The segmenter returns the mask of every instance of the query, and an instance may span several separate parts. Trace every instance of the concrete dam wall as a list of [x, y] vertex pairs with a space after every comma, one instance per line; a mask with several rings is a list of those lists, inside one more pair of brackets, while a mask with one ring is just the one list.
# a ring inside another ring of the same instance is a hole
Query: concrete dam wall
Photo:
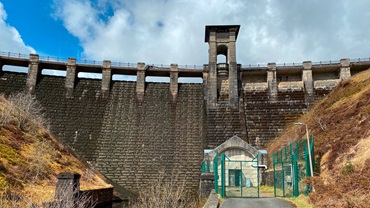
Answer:
[[[74, 90], [73, 97], [65, 98], [64, 93], [65, 77], [41, 76], [38, 81], [34, 94], [45, 109], [46, 116], [50, 121], [51, 132], [65, 144], [73, 148], [88, 161], [94, 165], [106, 176], [129, 190], [138, 191], [151, 181], [157, 179], [159, 171], [164, 171], [170, 175], [173, 171], [187, 178], [187, 187], [197, 190], [199, 183], [199, 176], [201, 172], [201, 163], [203, 159], [203, 149], [206, 138], [206, 110], [203, 98], [203, 86], [199, 84], [180, 84], [176, 103], [172, 101], [168, 83], [147, 83], [144, 100], [140, 101], [136, 99], [135, 82], [112, 82], [111, 92], [108, 97], [103, 98], [100, 90], [101, 80], [85, 79], [78, 80]], [[23, 91], [27, 78], [27, 74], [10, 73], [6, 72], [1, 75], [0, 92], [7, 94], [18, 91]]]

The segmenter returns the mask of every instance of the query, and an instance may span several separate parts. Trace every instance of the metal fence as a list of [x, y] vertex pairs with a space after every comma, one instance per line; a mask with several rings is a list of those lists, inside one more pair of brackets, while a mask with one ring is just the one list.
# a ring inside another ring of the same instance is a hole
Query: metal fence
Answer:
[[221, 154], [221, 184], [219, 180], [218, 182], [220, 186], [221, 197], [259, 197], [259, 176], [258, 159], [258, 155], [252, 160], [247, 161], [233, 160], [229, 159], [225, 154]]
[[41, 60], [53, 62], [60, 62], [64, 63], [68, 61], [68, 59], [56, 57], [44, 56], [39, 56], [39, 60]]
[[0, 56], [8, 57], [19, 58], [29, 59], [29, 54], [14, 53], [8, 52], [0, 52]]
[[111, 62], [111, 66], [126, 67], [131, 68], [129, 67], [133, 68], [137, 68], [137, 63], [130, 63], [116, 62]]
[[[0, 52], [0, 56], [29, 59], [29, 54], [14, 53], [8, 52]], [[39, 56], [40, 61], [41, 60], [57, 62], [67, 62], [66, 58], [53, 57], [47, 56]], [[77, 59], [76, 62], [80, 64], [98, 65], [102, 65], [103, 61], [99, 61], [82, 59]], [[251, 69], [267, 68], [267, 64], [246, 64], [241, 66], [242, 68]], [[192, 69], [202, 70], [204, 66], [200, 65], [178, 65], [178, 68], [185, 69], [194, 70]], [[118, 62], [112, 62], [111, 65], [113, 66], [132, 67], [136, 67], [137, 65], [136, 63]], [[340, 60], [328, 61], [324, 61], [312, 62], [312, 65], [323, 65], [340, 64]], [[280, 67], [291, 66], [289, 67], [302, 66], [304, 63], [279, 63], [275, 66]], [[370, 62], [370, 57], [368, 58], [362, 58], [350, 59], [350, 62], [355, 63], [366, 62]], [[171, 66], [160, 64], [152, 64], [157, 68], [168, 68]]]
[[275, 65], [278, 67], [286, 67], [284, 66], [289, 67], [303, 66], [303, 63], [282, 63], [280, 64], [280, 63]]
[[[311, 169], [314, 169], [315, 165], [314, 160], [314, 137], [312, 134], [311, 137], [308, 141], [306, 140], [299, 141], [293, 142], [278, 151], [274, 152], [272, 155], [273, 166], [274, 172], [274, 195], [281, 197], [296, 197], [302, 194], [307, 194], [311, 191], [311, 186], [303, 183], [303, 179], [311, 176]], [[312, 161], [312, 168], [310, 165], [310, 161]], [[308, 143], [310, 143], [310, 148], [308, 148]], [[311, 154], [311, 160], [308, 158]]]

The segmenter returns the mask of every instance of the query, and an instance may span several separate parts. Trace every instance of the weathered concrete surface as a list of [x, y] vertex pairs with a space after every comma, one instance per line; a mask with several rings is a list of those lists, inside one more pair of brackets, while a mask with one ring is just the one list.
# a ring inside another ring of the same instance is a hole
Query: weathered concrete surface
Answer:
[[208, 199], [206, 203], [203, 207], [204, 208], [217, 208], [219, 207], [219, 203], [218, 196], [215, 192], [215, 190], [212, 190]]
[[292, 208], [296, 207], [296, 206], [285, 200], [278, 198], [227, 198], [221, 205], [220, 207], [223, 208]]
[[[50, 131], [66, 145], [76, 150], [79, 155], [95, 166], [107, 177], [131, 191], [137, 192], [156, 179], [159, 171], [179, 173], [180, 177], [186, 177], [187, 181], [186, 185], [189, 190], [197, 191], [199, 187], [199, 177], [201, 173], [201, 162], [203, 158], [203, 148], [206, 137], [206, 123], [203, 88], [202, 84], [179, 84], [176, 102], [173, 101], [169, 83], [146, 83], [143, 99], [139, 101], [136, 96], [136, 82], [130, 82], [112, 81], [109, 94], [103, 97], [100, 80], [76, 78], [76, 82], [71, 97], [65, 97], [64, 92], [66, 77], [39, 76], [39, 80], [34, 90], [34, 94], [45, 110], [45, 115], [50, 121]], [[0, 82], [0, 93], [8, 94], [25, 90], [27, 74], [3, 72]]]

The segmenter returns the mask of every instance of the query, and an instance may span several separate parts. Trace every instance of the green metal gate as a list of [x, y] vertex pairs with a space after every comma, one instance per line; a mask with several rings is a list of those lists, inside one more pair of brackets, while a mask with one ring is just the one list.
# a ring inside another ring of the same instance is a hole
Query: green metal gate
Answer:
[[229, 159], [225, 154], [221, 154], [221, 160], [219, 164], [218, 153], [214, 160], [215, 187], [215, 191], [223, 197], [259, 197], [259, 181], [258, 154], [254, 159], [249, 161], [233, 160]]

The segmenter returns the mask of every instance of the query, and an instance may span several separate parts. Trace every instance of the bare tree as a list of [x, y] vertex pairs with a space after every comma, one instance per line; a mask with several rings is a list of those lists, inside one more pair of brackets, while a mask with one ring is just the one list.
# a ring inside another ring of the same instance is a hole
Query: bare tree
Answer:
[[139, 197], [134, 201], [130, 202], [132, 208], [145, 208], [149, 207], [166, 208], [188, 208], [196, 206], [196, 201], [186, 190], [185, 177], [180, 177], [179, 174], [174, 174], [169, 178], [165, 176], [164, 172], [158, 173], [158, 178], [151, 184], [139, 193]]
[[40, 104], [33, 95], [26, 93], [16, 93], [18, 94], [13, 94], [8, 97], [7, 100], [8, 101], [2, 100], [8, 104], [2, 109], [0, 117], [1, 117], [1, 126], [5, 126], [12, 123], [16, 125], [22, 129], [28, 131], [32, 130], [36, 130], [41, 127], [47, 126], [47, 122], [44, 117], [43, 110]]

